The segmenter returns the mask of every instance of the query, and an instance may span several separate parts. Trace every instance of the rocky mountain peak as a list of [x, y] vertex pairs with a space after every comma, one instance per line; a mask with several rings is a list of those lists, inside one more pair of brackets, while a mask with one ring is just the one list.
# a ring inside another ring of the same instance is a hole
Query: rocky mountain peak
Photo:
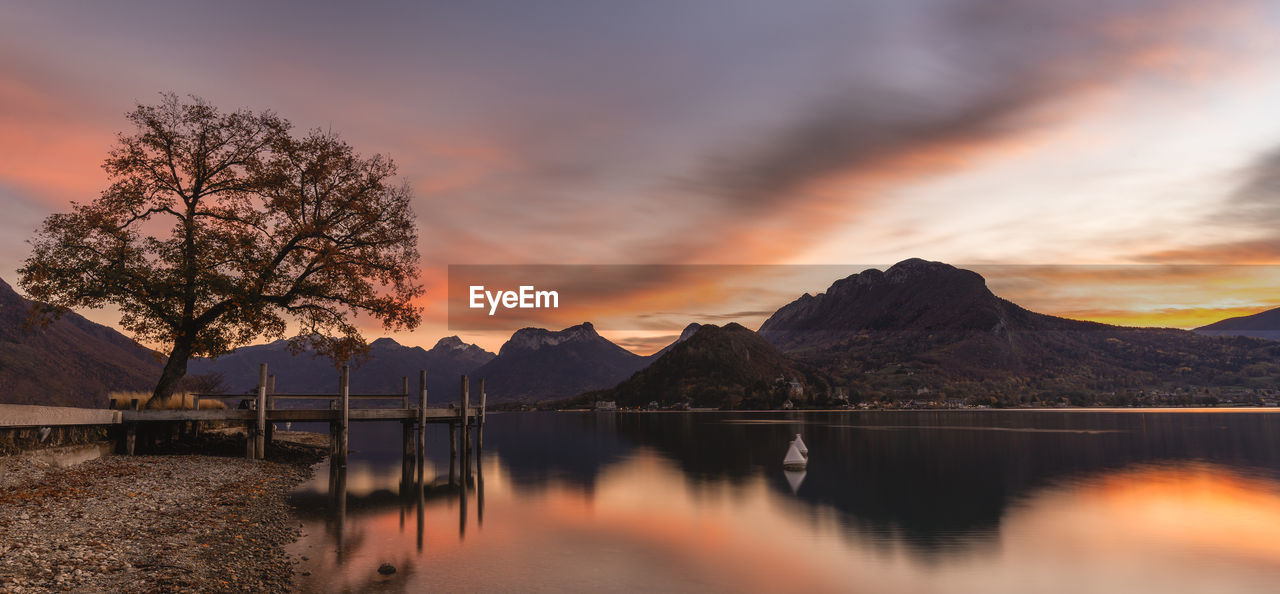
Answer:
[[888, 282], [903, 282], [934, 277], [956, 272], [960, 269], [944, 263], [924, 260], [919, 258], [911, 258], [897, 263], [886, 270], [883, 275]]
[[532, 351], [547, 347], [573, 342], [587, 341], [601, 338], [589, 321], [558, 331], [530, 327], [519, 330], [501, 347], [500, 354], [513, 350], [527, 350]]
[[870, 269], [835, 281], [826, 292], [812, 297], [802, 297], [781, 308], [760, 327], [760, 335], [783, 348], [796, 348], [839, 340], [862, 331], [944, 331], [991, 330], [1009, 322], [1009, 316], [1017, 317], [1019, 327], [1038, 322], [1031, 316], [1023, 315], [1020, 309], [1004, 302], [990, 292], [983, 278], [976, 273], [943, 263], [914, 258], [897, 263], [884, 271]]
[[470, 345], [462, 341], [457, 335], [444, 337], [438, 340], [436, 344], [432, 347], [431, 351], [441, 351], [464, 350], [473, 345]]

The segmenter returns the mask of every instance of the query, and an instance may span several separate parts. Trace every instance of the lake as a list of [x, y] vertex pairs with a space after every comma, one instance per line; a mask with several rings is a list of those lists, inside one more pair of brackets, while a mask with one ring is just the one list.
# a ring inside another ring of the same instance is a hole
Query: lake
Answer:
[[[1275, 592], [1280, 575], [1280, 414], [1268, 410], [1167, 410], [921, 411], [730, 413], [490, 413], [479, 470], [466, 489], [450, 488], [447, 430], [428, 428], [423, 496], [407, 484], [402, 495], [398, 424], [353, 423], [349, 469], [335, 487], [346, 489], [345, 505], [337, 503], [326, 465], [294, 495], [304, 533], [291, 552], [308, 557], [296, 582], [303, 591], [637, 591], [974, 592]], [[808, 468], [801, 473], [783, 471], [782, 458], [797, 432], [810, 448]], [[385, 562], [397, 572], [385, 577], [376, 571]]]

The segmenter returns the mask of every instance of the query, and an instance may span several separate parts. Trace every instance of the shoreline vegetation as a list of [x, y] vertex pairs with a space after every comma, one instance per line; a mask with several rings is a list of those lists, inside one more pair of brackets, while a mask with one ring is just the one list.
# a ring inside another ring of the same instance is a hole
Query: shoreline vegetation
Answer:
[[291, 589], [295, 565], [302, 561], [291, 557], [284, 548], [298, 538], [300, 525], [287, 499], [294, 488], [312, 475], [312, 467], [324, 458], [323, 435], [296, 432], [276, 432], [276, 442], [264, 462], [243, 459], [243, 445], [228, 433], [211, 433], [194, 442], [176, 443], [154, 455], [106, 456], [60, 468], [30, 455], [0, 456], [0, 592], [105, 591], [234, 591], [279, 592]]
[[[151, 392], [129, 391], [113, 391], [108, 394], [109, 408], [118, 409], [126, 409], [132, 407], [132, 401], [136, 400], [140, 408], [145, 408], [167, 410], [190, 410], [194, 408], [195, 402], [194, 395], [188, 392], [176, 393], [158, 404], [152, 405], [151, 401], [153, 396]], [[199, 406], [200, 410], [221, 410], [226, 409], [225, 403], [214, 399], [205, 399], [200, 401]]]

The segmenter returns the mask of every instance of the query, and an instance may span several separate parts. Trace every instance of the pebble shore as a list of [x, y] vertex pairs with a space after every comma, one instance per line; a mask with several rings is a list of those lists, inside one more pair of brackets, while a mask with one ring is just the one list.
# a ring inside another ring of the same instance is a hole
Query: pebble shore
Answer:
[[[103, 457], [61, 469], [24, 455], [0, 457], [0, 592], [180, 592], [185, 591], [278, 592], [290, 590], [296, 559], [291, 559], [284, 548], [298, 537], [300, 527], [286, 499], [293, 488], [311, 475], [311, 465], [323, 457], [320, 447], [291, 443], [278, 443], [264, 462], [239, 457], [178, 454]], [[234, 451], [228, 440], [191, 446]]]

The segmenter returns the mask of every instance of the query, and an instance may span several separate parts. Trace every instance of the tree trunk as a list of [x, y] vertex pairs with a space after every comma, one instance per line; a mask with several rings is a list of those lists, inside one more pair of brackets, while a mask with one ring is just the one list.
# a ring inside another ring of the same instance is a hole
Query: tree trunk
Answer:
[[176, 344], [169, 356], [158, 383], [153, 392], [153, 396], [146, 406], [150, 408], [156, 408], [171, 397], [176, 389], [180, 380], [185, 376], [191, 351], [189, 346]]

